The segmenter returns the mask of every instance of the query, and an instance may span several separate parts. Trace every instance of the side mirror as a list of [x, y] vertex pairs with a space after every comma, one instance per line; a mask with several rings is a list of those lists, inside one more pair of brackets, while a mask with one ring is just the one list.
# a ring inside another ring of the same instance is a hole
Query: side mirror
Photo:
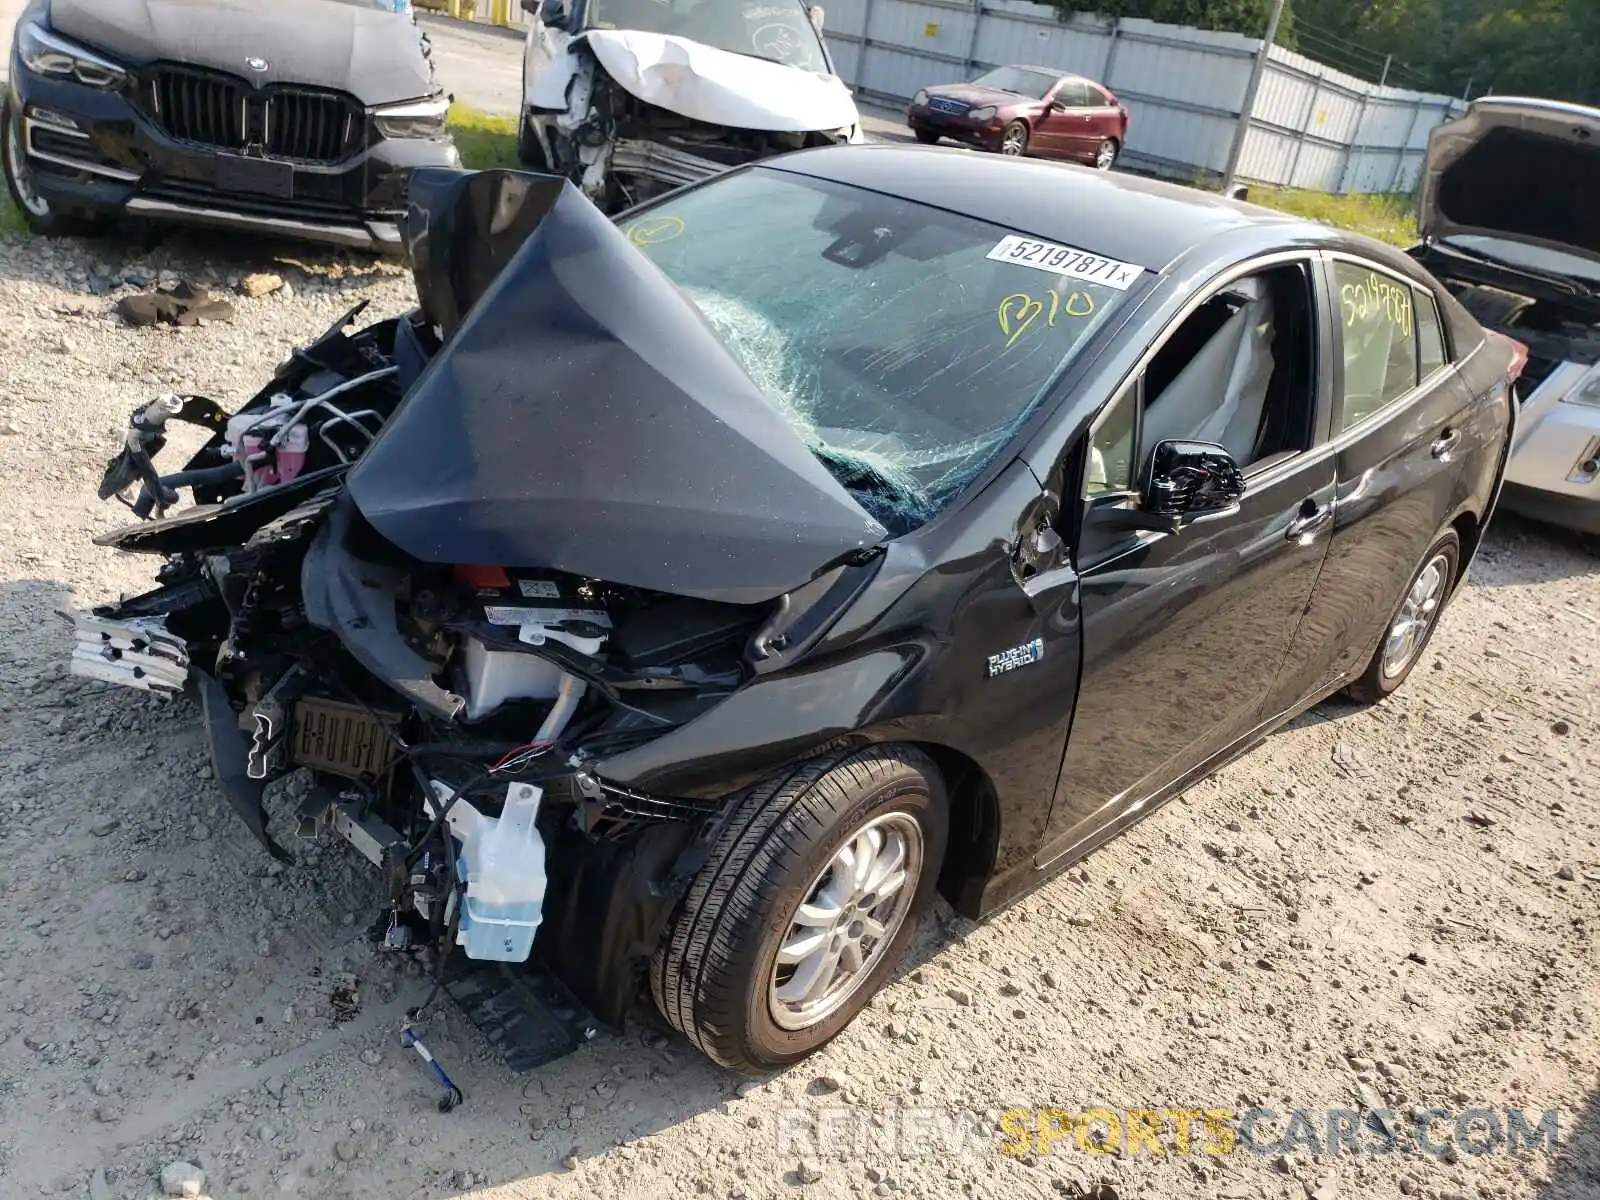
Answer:
[[1055, 112], [1062, 112], [1066, 110], [1067, 106], [1064, 100], [1057, 98], [1051, 100], [1049, 104], [1050, 111]]
[[1158, 443], [1152, 452], [1141, 495], [1141, 507], [1148, 513], [1175, 518], [1181, 523], [1227, 514], [1237, 510], [1246, 488], [1242, 472], [1226, 449], [1213, 443], [1168, 440]]
[[1220, 518], [1237, 512], [1246, 488], [1242, 473], [1225, 448], [1211, 443], [1169, 440], [1158, 443], [1151, 453], [1137, 507], [1107, 506], [1092, 513], [1095, 524], [1111, 528], [1175, 533], [1189, 524]]
[[824, 11], [819, 5], [812, 5], [807, 7], [807, 14], [811, 24], [815, 30], [819, 33], [823, 32], [824, 18]]

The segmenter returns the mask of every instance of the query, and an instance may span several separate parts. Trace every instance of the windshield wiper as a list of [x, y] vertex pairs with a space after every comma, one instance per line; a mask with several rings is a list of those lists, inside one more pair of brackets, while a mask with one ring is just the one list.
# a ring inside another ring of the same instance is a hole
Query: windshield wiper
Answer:
[[1493, 253], [1447, 241], [1434, 243], [1439, 248], [1453, 254], [1490, 264], [1542, 282], [1567, 294], [1589, 298], [1600, 298], [1600, 291], [1569, 276], [1526, 265]]

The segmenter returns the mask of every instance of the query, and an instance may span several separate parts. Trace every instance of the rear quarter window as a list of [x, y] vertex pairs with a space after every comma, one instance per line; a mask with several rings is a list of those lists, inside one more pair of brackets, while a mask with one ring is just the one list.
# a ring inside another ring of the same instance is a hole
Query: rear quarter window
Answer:
[[1432, 294], [1424, 289], [1416, 289], [1415, 300], [1419, 370], [1420, 376], [1425, 379], [1445, 364], [1448, 358], [1437, 303]]

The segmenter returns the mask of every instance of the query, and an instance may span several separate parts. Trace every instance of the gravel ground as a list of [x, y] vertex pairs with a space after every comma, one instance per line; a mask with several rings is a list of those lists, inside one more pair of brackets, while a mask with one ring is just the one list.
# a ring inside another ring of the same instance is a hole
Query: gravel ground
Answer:
[[[68, 628], [55, 612], [147, 586], [153, 562], [94, 548], [89, 539], [123, 521], [93, 490], [132, 406], [163, 390], [200, 389], [233, 403], [251, 393], [292, 344], [310, 339], [359, 297], [385, 315], [409, 304], [408, 279], [394, 266], [188, 235], [154, 246], [0, 241], [0, 630], [0, 828], [10, 909], [0, 928], [0, 1195], [146, 1199], [175, 1159], [203, 1167], [208, 1195], [334, 1197], [957, 1196], [1098, 1197], [1594, 1197], [1600, 1194], [1600, 787], [1599, 783], [1600, 556], [1580, 543], [1501, 518], [1420, 672], [1392, 702], [1367, 712], [1328, 703], [1066, 875], [980, 927], [936, 911], [904, 973], [836, 1044], [798, 1069], [755, 1083], [718, 1073], [646, 1020], [528, 1077], [508, 1074], [458, 1014], [441, 1009], [425, 1037], [468, 1096], [464, 1108], [442, 1116], [420, 1064], [396, 1043], [396, 1019], [424, 985], [369, 953], [358, 935], [379, 903], [365, 866], [335, 845], [307, 851], [288, 869], [270, 863], [218, 798], [192, 710], [67, 677]], [[1045, 1153], [1001, 1154], [994, 1128], [1007, 1106], [1314, 1110], [1390, 1104], [1402, 1117], [1418, 1107], [1560, 1109], [1558, 1153], [1322, 1154], [1087, 1153], [1067, 1138]], [[233, 322], [184, 331], [126, 329], [108, 312], [125, 279], [177, 273], [223, 288], [259, 269], [281, 273], [289, 288], [238, 304]], [[985, 1137], [936, 1152], [888, 1142], [908, 1106], [937, 1121], [975, 1112]], [[336, 1022], [328, 992], [340, 971], [361, 977], [361, 1014]], [[864, 1120], [868, 1137], [813, 1146], [808, 1132]]]

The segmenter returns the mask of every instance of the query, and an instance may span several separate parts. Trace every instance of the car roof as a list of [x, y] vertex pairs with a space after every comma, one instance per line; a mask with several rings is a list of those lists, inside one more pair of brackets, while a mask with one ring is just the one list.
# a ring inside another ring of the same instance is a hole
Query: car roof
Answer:
[[963, 214], [1158, 272], [1201, 244], [1228, 233], [1252, 227], [1276, 227], [1285, 243], [1333, 241], [1338, 235], [1328, 227], [1195, 188], [1129, 175], [1039, 160], [933, 147], [883, 143], [815, 148], [768, 160], [762, 166], [856, 186]]

